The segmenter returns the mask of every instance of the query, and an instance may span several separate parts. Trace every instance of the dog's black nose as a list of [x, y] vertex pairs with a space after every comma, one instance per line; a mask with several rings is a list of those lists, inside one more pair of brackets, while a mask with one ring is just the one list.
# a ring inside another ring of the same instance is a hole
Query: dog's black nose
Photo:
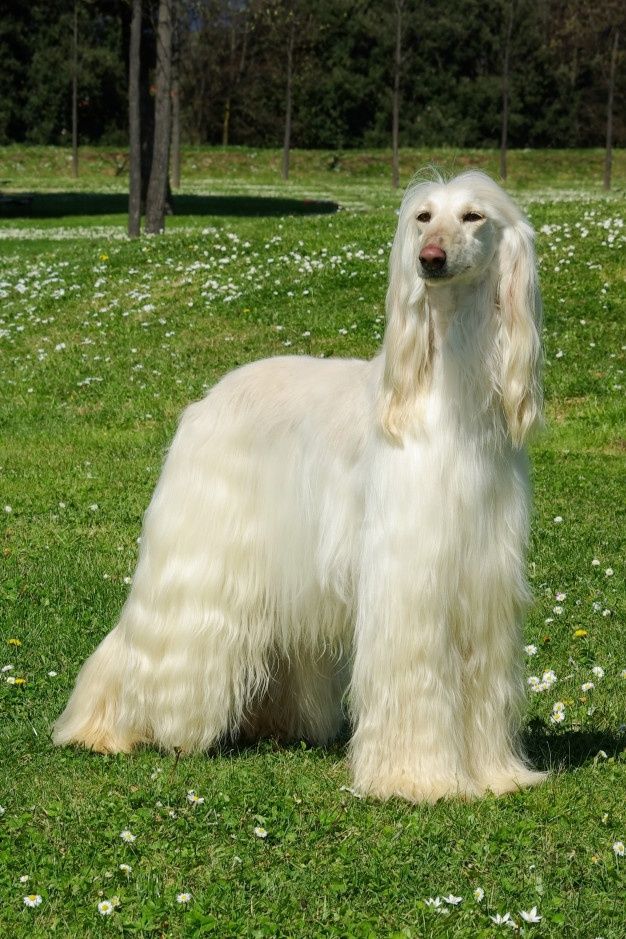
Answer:
[[440, 247], [433, 244], [428, 244], [420, 251], [419, 259], [423, 268], [427, 271], [437, 271], [442, 269], [446, 262], [447, 256], [445, 251]]

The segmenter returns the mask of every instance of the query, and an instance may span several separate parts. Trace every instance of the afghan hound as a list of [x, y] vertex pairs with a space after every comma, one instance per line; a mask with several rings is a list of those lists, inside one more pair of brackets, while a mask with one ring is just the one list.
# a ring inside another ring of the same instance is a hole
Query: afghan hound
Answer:
[[120, 620], [82, 667], [71, 700], [53, 728], [55, 744], [79, 744], [100, 752], [130, 751], [138, 743], [184, 752], [208, 750], [225, 738], [272, 736], [324, 745], [338, 734], [347, 713], [353, 730], [348, 752], [355, 790], [379, 798], [400, 797], [416, 802], [512, 791], [545, 778], [528, 766], [519, 739], [525, 688], [522, 671], [522, 614], [529, 598], [524, 572], [531, 492], [524, 443], [541, 418], [540, 302], [531, 225], [507, 194], [485, 174], [468, 171], [449, 181], [417, 182], [404, 195], [390, 257], [386, 331], [381, 351], [372, 361], [277, 357], [246, 365], [225, 376], [207, 395], [184, 412], [144, 521], [138, 565]]

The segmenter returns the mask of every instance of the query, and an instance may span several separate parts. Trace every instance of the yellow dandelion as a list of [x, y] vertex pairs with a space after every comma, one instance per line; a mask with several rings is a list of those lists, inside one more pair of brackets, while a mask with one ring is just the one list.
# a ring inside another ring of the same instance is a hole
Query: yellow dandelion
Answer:
[[25, 685], [27, 682], [26, 678], [20, 677], [16, 677], [13, 683], [16, 685]]
[[9, 645], [16, 647], [18, 647], [22, 645], [22, 641], [16, 638], [9, 638], [7, 641]]
[[574, 637], [581, 638], [586, 637], [588, 634], [587, 630], [581, 628], [574, 630]]
[[109, 257], [106, 253], [102, 253], [101, 255], [100, 253], [99, 259], [102, 261], [106, 261], [110, 258]]

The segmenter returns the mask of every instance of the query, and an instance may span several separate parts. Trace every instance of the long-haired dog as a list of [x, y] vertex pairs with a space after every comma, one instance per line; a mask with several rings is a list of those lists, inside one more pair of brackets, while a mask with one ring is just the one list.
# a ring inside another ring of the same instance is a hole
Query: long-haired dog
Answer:
[[380, 798], [399, 796], [414, 801], [512, 791], [545, 778], [527, 766], [518, 737], [524, 694], [521, 619], [528, 596], [524, 573], [529, 513], [528, 465], [522, 445], [541, 415], [539, 296], [531, 226], [505, 192], [484, 174], [469, 171], [452, 180], [414, 184], [404, 197], [391, 253], [386, 332], [382, 352], [371, 361], [281, 357], [250, 364], [227, 375], [204, 399], [185, 410], [144, 522], [138, 566], [121, 619], [84, 665], [68, 706], [54, 727], [55, 744], [77, 743], [102, 752], [128, 751], [141, 742], [181, 752], [207, 750], [225, 737], [273, 735], [323, 744], [339, 733], [346, 699], [353, 729], [349, 755], [356, 789]]

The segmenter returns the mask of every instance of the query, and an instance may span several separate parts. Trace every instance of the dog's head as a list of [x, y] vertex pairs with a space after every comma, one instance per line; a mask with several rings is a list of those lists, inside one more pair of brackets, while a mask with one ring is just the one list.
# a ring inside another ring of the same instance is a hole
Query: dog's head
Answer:
[[487, 281], [494, 286], [489, 296], [499, 319], [499, 374], [494, 376], [513, 442], [520, 447], [541, 413], [541, 393], [539, 377], [540, 349], [539, 324], [541, 312], [532, 229], [524, 215], [502, 188], [483, 173], [471, 171], [449, 181], [421, 182], [408, 188], [400, 208], [398, 226], [391, 253], [387, 311], [388, 321], [385, 343], [384, 399], [382, 417], [384, 431], [392, 438], [401, 439], [403, 423], [430, 381], [433, 345], [429, 298], [437, 298], [433, 292], [454, 284], [461, 292]]

